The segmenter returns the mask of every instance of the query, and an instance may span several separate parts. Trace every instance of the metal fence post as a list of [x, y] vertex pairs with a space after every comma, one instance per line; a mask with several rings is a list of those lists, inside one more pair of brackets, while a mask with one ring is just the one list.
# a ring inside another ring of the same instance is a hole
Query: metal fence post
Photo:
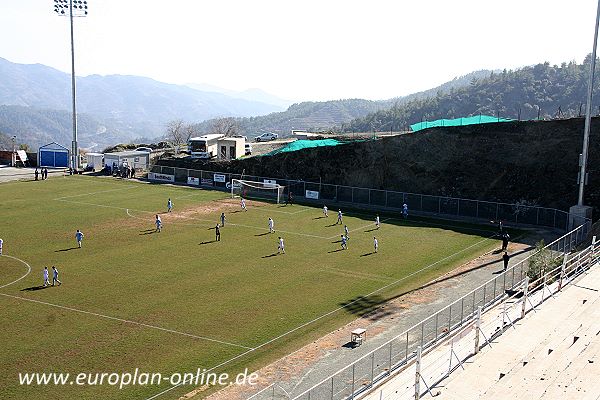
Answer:
[[417, 356], [415, 366], [416, 366], [415, 379], [415, 400], [419, 400], [420, 398], [420, 381], [421, 365], [421, 361], [422, 349], [420, 345], [417, 349]]
[[477, 199], [476, 204], [476, 218], [479, 218], [479, 202]]
[[563, 263], [562, 263], [559, 281], [557, 292], [560, 291], [561, 291], [563, 285], [563, 281], [565, 274], [566, 267], [568, 259], [568, 254], [565, 254], [563, 259]]
[[438, 197], [438, 214], [441, 214], [441, 197]]
[[352, 386], [351, 399], [354, 399], [355, 383], [355, 364], [353, 364], [352, 367]]
[[484, 284], [483, 291], [483, 307], [485, 307], [486, 303], [486, 292], [487, 284], [488, 283]]
[[435, 316], [435, 340], [437, 343], [438, 339], [438, 319], [439, 313], [436, 313]]
[[334, 380], [332, 375], [331, 380], [331, 400], [335, 399], [334, 398]]
[[452, 309], [452, 303], [449, 307], [449, 312], [448, 329], [448, 334], [450, 334], [451, 328]]
[[372, 387], [374, 383], [374, 357], [375, 353], [372, 353], [371, 359], [372, 357], [371, 368], [371, 381], [369, 386]]
[[536, 225], [539, 225], [539, 213], [540, 209], [538, 208], [536, 208]]
[[464, 297], [462, 297], [461, 300], [461, 318], [460, 325], [461, 327], [463, 323], [464, 313]]
[[406, 338], [405, 355], [405, 364], [409, 363], [408, 362], [408, 357], [409, 339], [409, 334], [407, 330], [406, 334]]
[[480, 338], [479, 340], [481, 325], [481, 318], [482, 308], [480, 305], [477, 310], [476, 321], [475, 337], [475, 341], [474, 354], [477, 354], [479, 351], [479, 344]]
[[390, 342], [389, 355], [389, 362], [388, 375], [391, 375], [392, 365], [392, 348], [393, 342]]
[[528, 295], [529, 277], [526, 276], [525, 279], [523, 293], [523, 297], [521, 313], [521, 319], [525, 318], [526, 310], [526, 305], [528, 297]]
[[496, 202], [496, 216], [495, 220], [498, 220], [499, 206], [498, 202], [497, 204]]

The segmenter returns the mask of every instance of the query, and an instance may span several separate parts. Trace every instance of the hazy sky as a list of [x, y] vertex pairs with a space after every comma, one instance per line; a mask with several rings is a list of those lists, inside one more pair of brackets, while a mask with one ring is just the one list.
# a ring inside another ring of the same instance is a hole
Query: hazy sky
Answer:
[[[571, 60], [581, 62], [592, 46], [597, 1], [507, 0], [501, 1], [471, 0], [374, 0], [366, 1], [344, 0], [163, 0], [88, 0], [89, 16], [75, 19], [76, 74], [82, 76], [94, 74], [120, 74], [145, 76], [169, 83], [206, 83], [234, 90], [258, 88], [291, 100], [321, 100], [347, 98], [384, 99], [431, 88], [458, 76], [480, 69], [516, 68], [546, 61], [553, 64]], [[53, 0], [0, 0], [0, 57], [19, 63], [40, 63], [70, 73], [69, 19], [55, 15]]]

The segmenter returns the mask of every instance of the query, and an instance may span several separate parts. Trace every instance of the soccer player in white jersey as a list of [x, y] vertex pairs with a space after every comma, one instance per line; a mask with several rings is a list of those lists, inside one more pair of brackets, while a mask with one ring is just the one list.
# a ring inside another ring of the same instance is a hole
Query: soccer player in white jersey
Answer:
[[376, 237], [373, 237], [374, 252], [377, 253], [378, 251], [378, 241]]
[[337, 226], [338, 222], [340, 224], [344, 223], [342, 221], [342, 213], [340, 208], [338, 211], [338, 218], [336, 224]]
[[155, 217], [156, 231], [160, 233], [162, 229], [162, 221], [159, 215], [157, 213]]
[[76, 232], [75, 236], [78, 246], [78, 248], [81, 248], [82, 246], [82, 241], [84, 237], [84, 234], [78, 229]]
[[3, 241], [0, 237], [0, 256], [2, 255]]
[[408, 207], [406, 203], [404, 203], [403, 206], [402, 213], [405, 220], [408, 216]]
[[279, 239], [278, 250], [278, 254], [281, 253], [285, 254], [285, 252], [284, 241], [282, 237], [277, 238]]
[[375, 224], [377, 229], [381, 228], [380, 227], [380, 219], [379, 215], [376, 215]]
[[346, 236], [342, 235], [341, 236], [341, 245], [342, 249], [346, 250], [347, 248], [347, 240]]
[[275, 232], [274, 227], [274, 222], [272, 218], [270, 216], [268, 220], [269, 231], [270, 233], [274, 233]]
[[346, 239], [348, 240], [349, 238], [349, 230], [347, 226], [348, 225], [344, 225], [344, 230]]
[[242, 209], [245, 211], [247, 211], [246, 204], [246, 202], [244, 198], [242, 196], [240, 204]]
[[169, 197], [167, 204], [168, 212], [171, 212], [173, 207], [173, 203], [171, 199]]
[[324, 217], [328, 217], [328, 209], [326, 205], [324, 205], [323, 208], [323, 214], [326, 216]]
[[45, 287], [50, 285], [49, 278], [49, 273], [47, 267], [44, 267], [43, 274], [44, 283], [43, 286]]

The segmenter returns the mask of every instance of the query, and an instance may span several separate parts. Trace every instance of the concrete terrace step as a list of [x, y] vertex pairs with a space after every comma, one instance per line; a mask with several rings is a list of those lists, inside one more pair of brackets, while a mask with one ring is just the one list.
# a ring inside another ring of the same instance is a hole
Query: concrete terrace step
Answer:
[[[490, 347], [485, 348], [466, 365], [466, 371], [458, 370], [444, 382], [439, 398], [451, 399], [503, 398], [510, 397], [515, 399], [562, 398], [571, 398], [589, 395], [596, 400], [600, 394], [597, 376], [600, 371], [600, 334], [600, 290], [600, 269], [596, 267], [575, 284], [567, 286], [564, 291], [555, 298], [547, 300], [537, 313], [531, 312], [525, 320], [518, 323], [515, 330], [511, 328]], [[505, 374], [500, 380], [500, 373]]]

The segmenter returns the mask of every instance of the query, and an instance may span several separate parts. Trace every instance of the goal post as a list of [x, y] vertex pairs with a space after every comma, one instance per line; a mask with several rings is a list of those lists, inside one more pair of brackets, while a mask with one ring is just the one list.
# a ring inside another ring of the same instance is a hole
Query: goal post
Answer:
[[275, 200], [277, 204], [280, 204], [283, 194], [285, 186], [280, 185], [276, 183], [272, 183], [235, 179], [231, 179], [231, 197], [257, 198], [271, 200]]

